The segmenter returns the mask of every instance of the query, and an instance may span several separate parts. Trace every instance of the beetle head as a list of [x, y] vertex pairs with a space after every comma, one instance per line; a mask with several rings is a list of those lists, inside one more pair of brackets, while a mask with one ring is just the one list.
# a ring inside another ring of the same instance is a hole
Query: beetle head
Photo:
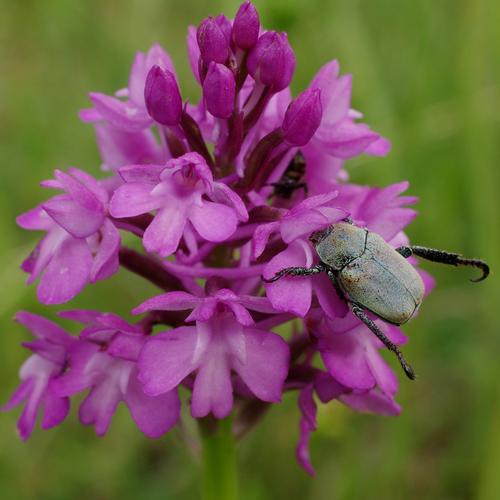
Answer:
[[332, 228], [331, 226], [325, 229], [313, 232], [309, 237], [309, 239], [315, 246], [317, 245], [331, 233]]

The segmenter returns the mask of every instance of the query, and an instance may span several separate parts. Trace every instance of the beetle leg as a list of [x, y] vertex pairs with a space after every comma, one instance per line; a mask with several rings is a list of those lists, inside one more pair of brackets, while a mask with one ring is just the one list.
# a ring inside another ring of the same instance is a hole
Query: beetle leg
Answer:
[[407, 258], [413, 255], [412, 249], [411, 248], [406, 246], [402, 246], [395, 249], [398, 253], [399, 253], [405, 258]]
[[411, 246], [409, 247], [401, 247], [396, 250], [405, 257], [415, 255], [424, 259], [435, 262], [440, 263], [457, 266], [470, 266], [475, 267], [481, 270], [483, 274], [478, 278], [470, 280], [476, 282], [484, 280], [489, 274], [489, 267], [487, 263], [481, 260], [465, 258], [459, 254], [420, 246]]
[[351, 309], [354, 314], [378, 337], [389, 350], [395, 353], [405, 373], [409, 379], [414, 380], [416, 376], [413, 369], [405, 359], [402, 353], [399, 349], [397, 345], [393, 343], [367, 315], [365, 311], [360, 307], [350, 302]]
[[308, 194], [308, 185], [304, 182], [299, 182], [292, 180], [282, 180], [282, 181], [266, 184], [269, 186], [273, 186], [275, 189], [274, 194], [282, 198], [288, 199], [292, 197], [293, 192], [297, 190], [303, 188], [306, 198]]
[[263, 281], [267, 283], [271, 283], [276, 281], [283, 277], [288, 276], [308, 276], [316, 274], [325, 271], [325, 266], [321, 263], [311, 268], [297, 267], [291, 267], [285, 268], [276, 273], [272, 278], [268, 279], [262, 277]]
[[337, 280], [337, 278], [335, 272], [331, 269], [327, 269], [327, 274], [335, 289], [338, 296], [341, 300], [345, 302], [346, 300], [345, 296]]

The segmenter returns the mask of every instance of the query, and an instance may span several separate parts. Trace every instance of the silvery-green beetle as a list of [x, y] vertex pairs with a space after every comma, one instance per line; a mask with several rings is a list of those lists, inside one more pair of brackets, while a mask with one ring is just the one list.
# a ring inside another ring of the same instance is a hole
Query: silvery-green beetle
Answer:
[[325, 230], [313, 233], [310, 238], [320, 259], [320, 263], [312, 268], [292, 267], [283, 269], [265, 282], [273, 282], [285, 276], [306, 276], [326, 272], [338, 293], [349, 305], [352, 311], [388, 348], [396, 354], [407, 376], [411, 379], [415, 379], [415, 374], [397, 346], [387, 338], [374, 322], [366, 315], [367, 310], [383, 320], [398, 326], [407, 322], [415, 313], [421, 304], [424, 294], [424, 283], [412, 265], [407, 262], [406, 258], [413, 255], [432, 261], [457, 266], [472, 266], [480, 269], [483, 274], [476, 281], [484, 280], [489, 275], [489, 267], [483, 260], [462, 258], [459, 254], [418, 246], [406, 246], [395, 249], [388, 244], [377, 234], [353, 225], [349, 219], [335, 224]]

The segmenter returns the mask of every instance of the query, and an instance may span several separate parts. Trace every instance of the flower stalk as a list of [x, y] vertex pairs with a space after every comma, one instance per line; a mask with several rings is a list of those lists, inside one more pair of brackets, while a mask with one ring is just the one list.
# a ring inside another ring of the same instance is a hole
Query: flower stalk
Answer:
[[232, 431], [232, 419], [229, 417], [218, 421], [210, 417], [199, 420], [199, 431], [201, 443], [201, 470], [202, 476], [201, 487], [203, 500], [238, 500], [237, 458], [235, 438]]

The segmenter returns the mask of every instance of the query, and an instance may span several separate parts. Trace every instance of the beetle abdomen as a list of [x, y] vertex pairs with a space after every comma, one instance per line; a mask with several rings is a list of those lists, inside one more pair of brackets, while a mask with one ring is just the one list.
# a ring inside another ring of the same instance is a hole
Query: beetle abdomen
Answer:
[[385, 242], [382, 237], [374, 233], [368, 233], [367, 240], [366, 250], [372, 253], [374, 259], [383, 267], [390, 270], [394, 277], [403, 283], [415, 301], [416, 307], [419, 307], [424, 297], [424, 285], [420, 276], [412, 265], [404, 257]]
[[371, 311], [386, 321], [399, 325], [407, 322], [418, 308], [423, 298], [424, 288], [421, 278], [411, 265], [379, 236], [373, 233], [368, 233], [366, 248], [364, 254], [342, 269], [339, 275], [339, 280], [344, 291], [351, 300]]

